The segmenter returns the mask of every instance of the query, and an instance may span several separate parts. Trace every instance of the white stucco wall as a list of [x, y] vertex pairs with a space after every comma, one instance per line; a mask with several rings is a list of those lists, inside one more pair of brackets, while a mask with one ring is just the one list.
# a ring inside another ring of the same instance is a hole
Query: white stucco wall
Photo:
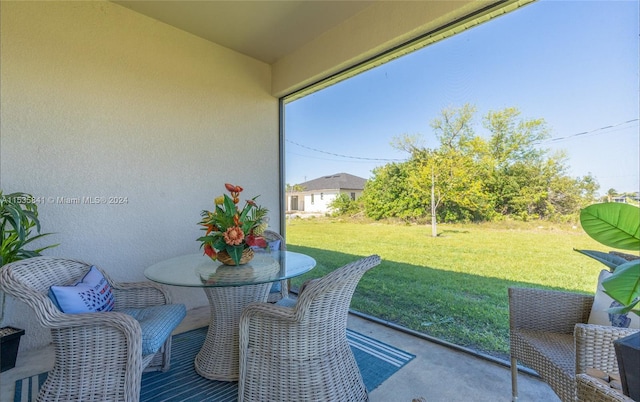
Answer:
[[[108, 2], [1, 2], [0, 129], [0, 188], [6, 193], [22, 191], [44, 199], [39, 208], [43, 231], [56, 232], [43, 243], [61, 243], [45, 254], [81, 259], [103, 267], [118, 281], [144, 281], [143, 269], [156, 262], [176, 255], [199, 252], [199, 245], [195, 240], [201, 233], [197, 225], [201, 210], [212, 207], [213, 198], [225, 192], [225, 181], [244, 186], [247, 198], [260, 194], [259, 202], [270, 209], [272, 226], [279, 223], [278, 162], [278, 100], [271, 95], [271, 73], [270, 66]], [[27, 306], [8, 298], [2, 325], [12, 325], [27, 329], [20, 346], [22, 350], [48, 342], [48, 331], [39, 328]], [[207, 304], [204, 293], [198, 289], [170, 288], [175, 301], [191, 307]], [[127, 197], [124, 204], [61, 204], [57, 197]]]
[[304, 212], [321, 213], [329, 213], [329, 204], [335, 199], [337, 195], [337, 191], [325, 191], [323, 192], [315, 192], [309, 193], [304, 195]]

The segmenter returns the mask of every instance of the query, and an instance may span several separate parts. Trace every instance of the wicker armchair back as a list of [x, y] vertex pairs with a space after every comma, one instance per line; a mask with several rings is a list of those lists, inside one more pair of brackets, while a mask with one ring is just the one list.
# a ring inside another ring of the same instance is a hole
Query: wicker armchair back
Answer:
[[[282, 280], [273, 286], [271, 291], [268, 296], [267, 302], [274, 303], [284, 298], [288, 297], [289, 291], [289, 280]], [[286, 246], [284, 238], [279, 233], [269, 230], [264, 230], [263, 236], [269, 241], [280, 240], [280, 245], [279, 250], [286, 251]]]
[[[170, 367], [171, 335], [156, 354], [142, 355], [142, 331], [140, 323], [130, 315], [117, 311], [125, 308], [134, 309], [170, 304], [169, 294], [159, 285], [150, 282], [120, 283], [114, 281], [103, 271], [96, 267], [110, 284], [115, 297], [115, 311], [77, 314], [65, 314], [58, 309], [48, 296], [50, 285], [74, 285], [91, 269], [91, 264], [69, 259], [48, 257], [36, 257], [4, 265], [0, 271], [0, 286], [6, 293], [31, 307], [41, 325], [50, 329], [55, 352], [54, 366], [40, 390], [37, 400], [128, 401], [139, 401], [142, 371], [166, 371]], [[185, 306], [166, 306], [175, 312], [171, 318], [174, 324], [182, 319]]]
[[366, 271], [380, 264], [380, 257], [373, 255], [344, 266], [321, 278], [310, 281], [300, 294], [298, 300], [292, 307], [266, 303], [252, 303], [243, 312], [240, 324], [240, 360], [239, 401], [292, 401], [311, 400], [334, 401], [367, 401], [368, 397], [359, 369], [346, 339], [347, 317], [352, 296], [359, 281]]
[[535, 370], [550, 386], [563, 402], [574, 402], [576, 398], [576, 374], [585, 373], [589, 367], [611, 373], [617, 373], [618, 369], [612, 341], [632, 334], [638, 330], [587, 324], [594, 297], [589, 295], [540, 289], [509, 288], [511, 373], [512, 379], [512, 401], [516, 401], [518, 396], [517, 385], [517, 365], [518, 361]]

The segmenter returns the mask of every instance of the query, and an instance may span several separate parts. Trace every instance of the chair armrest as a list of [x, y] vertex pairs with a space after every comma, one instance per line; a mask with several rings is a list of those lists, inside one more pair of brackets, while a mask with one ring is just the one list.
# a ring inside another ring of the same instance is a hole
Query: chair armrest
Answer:
[[109, 312], [84, 313], [78, 314], [68, 314], [60, 312], [56, 316], [52, 317], [46, 322], [46, 326], [53, 329], [104, 326], [110, 326], [118, 329], [124, 332], [130, 332], [133, 336], [137, 332], [141, 335], [140, 324], [134, 318], [127, 314], [114, 311]]
[[114, 293], [115, 301], [115, 310], [120, 310], [124, 308], [143, 308], [151, 306], [160, 305], [171, 304], [171, 299], [169, 293], [162, 285], [151, 282], [134, 282], [122, 283], [112, 282], [111, 286]]
[[243, 326], [243, 322], [251, 320], [277, 320], [291, 322], [296, 322], [295, 307], [290, 307], [280, 306], [268, 303], [255, 302], [257, 303], [251, 303], [245, 307], [242, 313], [240, 322]]
[[616, 340], [632, 334], [639, 331], [636, 329], [622, 328], [610, 326], [604, 326], [588, 324], [576, 324], [574, 333], [576, 352], [576, 374], [585, 373], [588, 368], [592, 368], [604, 371], [610, 373], [617, 373], [618, 369], [617, 360], [613, 343]]
[[254, 343], [262, 339], [284, 339], [291, 328], [296, 327], [299, 322], [296, 318], [295, 307], [289, 307], [279, 306], [269, 303], [258, 303], [250, 303], [243, 311], [240, 318], [239, 329], [239, 343], [241, 352], [248, 347], [249, 343]]
[[576, 376], [577, 393], [578, 401], [583, 402], [604, 402], [608, 401], [615, 402], [634, 402], [632, 399], [624, 395], [620, 392], [602, 383], [596, 379], [586, 374], [582, 373]]
[[510, 324], [510, 330], [524, 329], [569, 334], [573, 333], [575, 324], [587, 322], [593, 302], [593, 296], [589, 295], [541, 289], [525, 288], [508, 288], [509, 298]]

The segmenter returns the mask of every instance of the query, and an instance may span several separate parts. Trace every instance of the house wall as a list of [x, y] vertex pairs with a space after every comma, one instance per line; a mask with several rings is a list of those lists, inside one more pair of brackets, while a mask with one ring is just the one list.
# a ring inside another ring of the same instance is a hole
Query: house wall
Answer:
[[[329, 213], [329, 205], [337, 196], [338, 192], [334, 190], [330, 190], [328, 191], [322, 191], [307, 193], [304, 196], [304, 205], [305, 207], [304, 212], [319, 213]], [[312, 200], [312, 194], [313, 196], [313, 203]]]
[[[40, 197], [39, 213], [44, 232], [56, 232], [40, 244], [61, 243], [44, 254], [84, 260], [105, 268], [118, 281], [144, 281], [143, 270], [154, 263], [176, 255], [199, 252], [200, 212], [213, 206], [213, 198], [224, 193], [224, 182], [243, 185], [247, 198], [260, 194], [259, 203], [269, 208], [272, 225], [279, 223], [279, 194], [278, 101], [271, 94], [271, 70], [270, 66], [109, 2], [33, 2], [1, 1], [0, 125], [0, 188], [6, 193], [21, 191]], [[26, 349], [49, 342], [48, 331], [41, 329], [26, 306], [8, 297], [2, 325], [12, 325], [27, 329], [19, 347]], [[208, 304], [202, 290], [170, 287], [175, 302], [184, 302], [188, 308]], [[105, 197], [122, 197], [119, 204], [104, 204]], [[99, 197], [99, 204], [83, 202], [83, 197]]]
[[[287, 197], [287, 211], [294, 212], [322, 213], [323, 214], [330, 212], [329, 204], [335, 199], [339, 193], [343, 193], [351, 197], [351, 193], [355, 192], [356, 201], [362, 196], [363, 190], [340, 190], [339, 192], [335, 190], [325, 190], [323, 191], [317, 191], [306, 193], [294, 193], [293, 196], [298, 196], [298, 204], [299, 208], [296, 210], [291, 210], [291, 201], [292, 195], [288, 194]], [[313, 194], [313, 204], [311, 201], [311, 194]], [[319, 196], [322, 192], [322, 198]]]

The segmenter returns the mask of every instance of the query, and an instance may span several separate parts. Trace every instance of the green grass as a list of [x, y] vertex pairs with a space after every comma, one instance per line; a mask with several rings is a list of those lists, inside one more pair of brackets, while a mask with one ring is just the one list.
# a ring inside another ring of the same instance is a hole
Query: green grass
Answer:
[[546, 288], [593, 294], [602, 264], [576, 252], [574, 248], [608, 251], [585, 234], [580, 227], [552, 225], [545, 223], [510, 223], [471, 225], [439, 225], [437, 238], [431, 237], [431, 226], [352, 222], [324, 218], [320, 219], [292, 219], [287, 222], [287, 249], [312, 255], [317, 261], [317, 267], [309, 273], [292, 281], [293, 287], [299, 286], [304, 280], [321, 276], [355, 259], [372, 254], [379, 254], [384, 262], [368, 272], [359, 283], [351, 305], [354, 309], [451, 342], [502, 358], [508, 357], [508, 309], [507, 288], [513, 286]]

